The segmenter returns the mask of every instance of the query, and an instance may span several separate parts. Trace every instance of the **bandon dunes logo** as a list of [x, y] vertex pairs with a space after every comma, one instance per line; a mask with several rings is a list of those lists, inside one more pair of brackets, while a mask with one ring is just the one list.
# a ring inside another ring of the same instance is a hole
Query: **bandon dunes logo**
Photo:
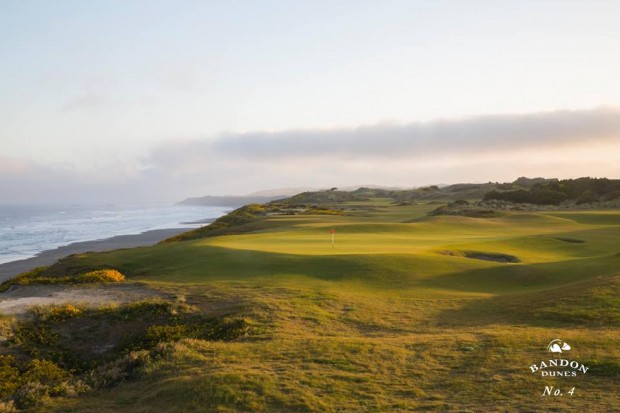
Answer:
[[[563, 358], [555, 358], [541, 361], [537, 363], [530, 365], [530, 369], [532, 373], [540, 372], [541, 376], [546, 377], [576, 377], [578, 373], [584, 374], [588, 371], [589, 367], [575, 360], [571, 360]], [[547, 349], [548, 352], [554, 354], [562, 354], [567, 351], [570, 351], [572, 348], [569, 344], [559, 339], [554, 339], [548, 344]]]
[[571, 346], [567, 343], [559, 339], [555, 339], [551, 341], [547, 347], [548, 351], [552, 353], [563, 353], [563, 351], [567, 351], [571, 350]]

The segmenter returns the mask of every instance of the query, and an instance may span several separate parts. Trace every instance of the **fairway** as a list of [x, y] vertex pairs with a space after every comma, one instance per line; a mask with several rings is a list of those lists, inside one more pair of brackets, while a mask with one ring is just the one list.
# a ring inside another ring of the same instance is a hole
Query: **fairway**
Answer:
[[[516, 213], [497, 218], [474, 218], [454, 216], [427, 216], [424, 212], [429, 208], [390, 206], [388, 200], [374, 200], [368, 204], [377, 209], [362, 216], [345, 214], [341, 216], [309, 215], [270, 217], [265, 219], [264, 229], [247, 234], [213, 237], [146, 248], [91, 255], [90, 260], [114, 265], [145, 281], [204, 282], [259, 278], [264, 282], [280, 280], [285, 276], [303, 276], [316, 280], [353, 283], [359, 288], [398, 290], [399, 294], [418, 294], [434, 282], [444, 290], [462, 290], [466, 280], [489, 279], [478, 286], [481, 290], [510, 293], [537, 288], [557, 287], [556, 283], [577, 282], [617, 272], [618, 260], [614, 248], [620, 227], [613, 219], [618, 213]], [[332, 249], [330, 231], [335, 228], [335, 243]], [[470, 289], [474, 290], [479, 283], [475, 281]], [[600, 224], [602, 216], [607, 224]], [[509, 256], [510, 262], [501, 259]]]

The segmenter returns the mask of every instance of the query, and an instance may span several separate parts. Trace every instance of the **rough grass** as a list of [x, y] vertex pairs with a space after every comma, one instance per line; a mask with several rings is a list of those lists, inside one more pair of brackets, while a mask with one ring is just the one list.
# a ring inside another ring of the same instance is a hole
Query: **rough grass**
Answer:
[[235, 338], [244, 332], [244, 320], [231, 320], [207, 318], [193, 312], [191, 307], [184, 305], [176, 305], [163, 301], [141, 301], [124, 305], [92, 308], [69, 305], [46, 307], [35, 307], [28, 318], [17, 322], [10, 341], [20, 350], [31, 356], [50, 360], [70, 370], [84, 371], [131, 351], [151, 348], [161, 341], [171, 341], [189, 337], [213, 340]]
[[4, 348], [0, 349], [0, 399], [18, 409], [29, 409], [53, 402], [52, 398], [68, 396], [110, 386], [128, 379], [136, 368], [150, 358], [159, 343], [176, 341], [187, 338], [206, 340], [234, 340], [245, 333], [246, 325], [244, 320], [225, 317], [205, 317], [186, 304], [173, 304], [162, 301], [143, 301], [125, 305], [93, 308], [69, 305], [33, 308], [27, 318], [16, 321]]
[[[438, 300], [434, 298], [414, 300], [387, 296], [318, 292], [313, 289], [254, 286], [261, 294], [242, 284], [229, 284], [216, 289], [194, 286], [188, 300], [206, 308], [219, 305], [240, 305], [229, 301], [233, 297], [243, 303], [248, 319], [258, 328], [240, 343], [211, 343], [199, 340], [183, 340], [168, 347], [165, 356], [140, 368], [140, 379], [113, 388], [101, 394], [63, 402], [61, 409], [69, 411], [147, 411], [155, 405], [166, 411], [356, 412], [361, 411], [496, 411], [499, 405], [503, 411], [569, 411], [581, 408], [596, 412], [613, 411], [620, 407], [612, 391], [618, 380], [615, 369], [620, 360], [614, 346], [617, 335], [614, 328], [601, 327], [593, 335], [587, 324], [575, 319], [568, 329], [550, 321], [543, 326], [529, 325], [525, 318], [512, 325], [494, 324], [495, 315], [487, 313], [469, 314], [468, 319], [485, 325], [473, 327], [451, 318], [446, 311], [467, 305], [468, 299]], [[574, 379], [541, 378], [529, 372], [528, 365], [549, 356], [546, 350], [547, 341], [559, 335], [573, 346], [572, 357], [591, 364], [596, 373]], [[577, 386], [577, 396], [571, 399], [543, 400], [541, 395], [545, 385]]]

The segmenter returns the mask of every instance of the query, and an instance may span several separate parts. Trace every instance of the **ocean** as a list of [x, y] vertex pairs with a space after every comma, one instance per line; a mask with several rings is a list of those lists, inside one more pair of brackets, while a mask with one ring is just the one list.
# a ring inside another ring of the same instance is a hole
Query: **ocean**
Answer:
[[43, 251], [78, 242], [102, 239], [120, 235], [138, 234], [148, 230], [185, 227], [189, 229], [203, 225], [195, 222], [220, 217], [232, 208], [226, 207], [212, 207], [164, 205], [51, 205], [0, 205], [0, 264], [32, 257]]

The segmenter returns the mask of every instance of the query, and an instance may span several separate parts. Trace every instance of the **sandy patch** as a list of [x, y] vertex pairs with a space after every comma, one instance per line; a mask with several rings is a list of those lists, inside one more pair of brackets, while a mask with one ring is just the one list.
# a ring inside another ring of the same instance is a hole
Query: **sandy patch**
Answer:
[[480, 260], [497, 262], [504, 263], [517, 263], [521, 261], [518, 257], [507, 254], [490, 252], [468, 251], [439, 251], [440, 254], [445, 255], [474, 259]]
[[8, 291], [0, 294], [0, 313], [17, 315], [24, 314], [31, 306], [42, 306], [56, 304], [85, 304], [89, 306], [97, 306], [107, 304], [119, 304], [151, 298], [162, 297], [162, 293], [139, 284], [103, 285], [97, 285], [66, 286], [52, 285], [22, 286], [14, 286]]

